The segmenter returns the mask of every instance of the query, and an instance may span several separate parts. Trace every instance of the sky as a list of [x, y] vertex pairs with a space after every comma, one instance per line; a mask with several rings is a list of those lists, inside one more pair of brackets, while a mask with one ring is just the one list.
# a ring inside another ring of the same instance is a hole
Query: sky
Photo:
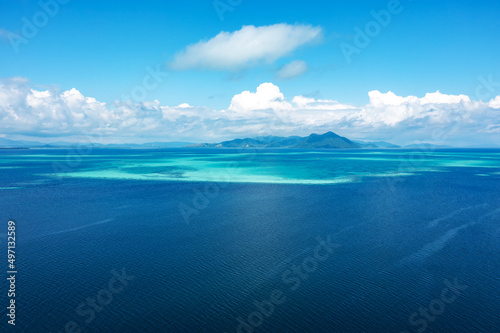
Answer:
[[427, 142], [460, 146], [491, 146], [500, 142], [500, 67], [498, 61], [500, 46], [500, 3], [494, 0], [478, 1], [377, 0], [369, 1], [301, 1], [215, 0], [183, 1], [5, 0], [0, 2], [0, 138], [45, 141], [137, 142], [168, 141], [213, 142], [241, 137], [302, 135], [331, 131], [358, 140], [384, 140], [399, 144]]

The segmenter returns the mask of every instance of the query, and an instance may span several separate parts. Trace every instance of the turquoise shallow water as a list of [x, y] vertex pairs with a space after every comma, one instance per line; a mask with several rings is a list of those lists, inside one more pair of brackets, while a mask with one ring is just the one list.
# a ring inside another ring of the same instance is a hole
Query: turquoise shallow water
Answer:
[[[73, 178], [137, 180], [198, 182], [272, 183], [279, 184], [332, 184], [358, 182], [369, 177], [385, 177], [414, 176], [427, 172], [447, 172], [452, 168], [482, 168], [494, 174], [500, 166], [500, 155], [495, 151], [466, 152], [462, 151], [365, 151], [354, 150], [301, 152], [293, 151], [233, 151], [229, 153], [220, 150], [211, 152], [201, 151], [172, 150], [167, 152], [152, 151], [141, 155], [124, 154], [118, 159], [112, 155], [81, 155], [69, 154], [65, 156], [55, 155], [23, 155], [15, 157], [32, 163], [48, 161], [52, 163], [56, 162], [53, 172], [45, 175], [67, 178]], [[483, 176], [490, 173], [482, 173]]]
[[[423, 329], [422, 315], [410, 320], [412, 314], [439, 298], [447, 280], [467, 285], [466, 289], [438, 315], [427, 321], [425, 332], [499, 332], [500, 322], [500, 150], [449, 150], [427, 151], [391, 150], [333, 150], [311, 151], [278, 150], [254, 151], [186, 149], [152, 150], [124, 150], [100, 149], [81, 155], [72, 150], [0, 150], [0, 221], [16, 220], [19, 264], [18, 325], [15, 332], [64, 332], [66, 323], [73, 322], [84, 332], [215, 332], [302, 332], [309, 333], [354, 332], [416, 332]], [[97, 312], [85, 304], [107, 288], [114, 269], [136, 277]], [[275, 306], [271, 315], [262, 315], [262, 323], [245, 330], [241, 323], [257, 319], [254, 313], [275, 291], [280, 290], [287, 300]], [[325, 261], [311, 262], [319, 238], [331, 237], [336, 246]], [[0, 230], [0, 247], [5, 245], [6, 230]], [[309, 271], [294, 272], [296, 265], [304, 265]]]

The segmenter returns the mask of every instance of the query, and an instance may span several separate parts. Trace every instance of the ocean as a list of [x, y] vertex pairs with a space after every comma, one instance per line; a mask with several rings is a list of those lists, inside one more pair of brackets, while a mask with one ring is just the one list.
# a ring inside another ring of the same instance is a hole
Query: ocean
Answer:
[[[0, 230], [5, 272], [7, 268], [7, 221], [16, 222], [16, 327], [8, 326], [4, 300], [1, 325], [8, 332], [245, 332], [328, 332], [500, 332], [500, 150], [486, 149], [392, 150], [292, 150], [168, 149], [158, 150], [81, 148], [77, 149], [2, 149], [0, 155]], [[9, 289], [8, 281], [2, 277], [1, 295]]]

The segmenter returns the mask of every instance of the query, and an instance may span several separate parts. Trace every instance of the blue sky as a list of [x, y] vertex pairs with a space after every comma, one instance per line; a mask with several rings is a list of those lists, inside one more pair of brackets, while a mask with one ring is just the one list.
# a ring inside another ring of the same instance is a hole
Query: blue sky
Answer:
[[[0, 5], [0, 78], [6, 80], [3, 85], [5, 91], [10, 91], [13, 77], [24, 78], [23, 83], [14, 83], [41, 92], [48, 90], [54, 95], [75, 89], [83, 96], [93, 98], [109, 108], [118, 100], [123, 102], [135, 87], [142, 85], [149, 68], [157, 68], [161, 73], [161, 81], [140, 98], [134, 98], [133, 103], [157, 102], [163, 107], [185, 105], [197, 108], [196, 112], [181, 117], [202, 117], [200, 113], [230, 110], [233, 98], [245, 91], [255, 92], [262, 83], [271, 83], [280, 89], [276, 99], [291, 102], [294, 96], [333, 101], [361, 109], [369, 109], [374, 102], [369, 96], [369, 91], [392, 92], [397, 96], [423, 98], [426, 94], [438, 91], [444, 95], [467, 95], [472, 102], [482, 100], [486, 103], [500, 95], [500, 87], [477, 91], [482, 78], [494, 82], [500, 81], [498, 58], [500, 47], [500, 3], [496, 1], [417, 1], [401, 0], [399, 4], [393, 1], [258, 1], [254, 0], [186, 1], [95, 1], [61, 0], [53, 16], [48, 15], [47, 24], [41, 24], [37, 32], [14, 50], [11, 42], [14, 35], [23, 37], [26, 21], [33, 23], [38, 13], [48, 11], [37, 1], [3, 1]], [[165, 123], [158, 127], [178, 133], [165, 139], [185, 139], [202, 140], [230, 137], [239, 133], [213, 125], [217, 117], [198, 119], [200, 127], [214, 127], [203, 135], [190, 134], [185, 124], [180, 129]], [[321, 115], [312, 123], [294, 118], [294, 125], [272, 131], [281, 134], [325, 129], [336, 124], [345, 129], [347, 118], [331, 123]], [[83, 133], [82, 129], [74, 131], [69, 126], [64, 133], [27, 126], [17, 132], [11, 123], [2, 130], [9, 137], [34, 136], [70, 136]], [[364, 31], [376, 21], [372, 12], [390, 11], [390, 23], [378, 25], [367, 45], [356, 44], [356, 27]], [[234, 35], [226, 45], [233, 58], [229, 59], [223, 54], [210, 57], [213, 48], [224, 48], [216, 40], [189, 53], [188, 46], [212, 40], [222, 32]], [[247, 115], [244, 134], [262, 133], [254, 121]], [[387, 128], [378, 132], [363, 131], [365, 138], [378, 138], [391, 131]], [[497, 134], [496, 127], [490, 128], [482, 140], [489, 143]], [[358, 52], [351, 54], [349, 62], [342, 50], [349, 46], [357, 47]], [[234, 126], [241, 115], [223, 119], [227, 127]], [[346, 134], [353, 134], [357, 122], [351, 121]], [[255, 47], [241, 50], [240, 46], [256, 40]], [[53, 9], [55, 0], [41, 1]], [[395, 127], [394, 121], [383, 120], [385, 125]], [[218, 12], [215, 4], [230, 11]], [[491, 112], [482, 110], [491, 123]], [[125, 133], [116, 136], [116, 140], [126, 139]], [[258, 30], [243, 30], [244, 25]], [[234, 59], [235, 65], [224, 66]], [[327, 111], [338, 110], [328, 105]], [[414, 140], [422, 139], [416, 132]], [[399, 140], [413, 141], [403, 136]], [[391, 14], [390, 7], [398, 8]]]

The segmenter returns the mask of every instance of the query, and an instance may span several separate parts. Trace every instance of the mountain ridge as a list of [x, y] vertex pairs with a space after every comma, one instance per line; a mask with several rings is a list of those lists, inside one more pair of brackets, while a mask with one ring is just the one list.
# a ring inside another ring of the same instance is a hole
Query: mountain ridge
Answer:
[[[197, 143], [176, 141], [164, 142], [149, 142], [140, 144], [134, 143], [111, 143], [107, 144], [86, 142], [68, 142], [60, 141], [48, 143], [44, 143], [35, 141], [13, 140], [0, 137], [0, 149], [13, 148], [48, 148], [59, 149], [79, 147], [107, 148], [124, 149], [153, 149], [176, 148], [286, 148], [309, 149], [354, 149], [358, 148], [371, 149], [425, 149], [427, 150], [449, 148], [457, 148], [452, 146], [432, 144], [423, 142], [401, 146], [384, 141], [371, 141], [351, 140], [330, 131], [323, 134], [319, 134], [313, 133], [308, 136], [303, 137], [299, 136], [258, 136], [250, 138], [240, 138], [224, 141], [217, 143]], [[483, 145], [481, 146], [461, 147], [463, 148], [500, 148], [498, 145]]]
[[295, 136], [285, 137], [279, 137], [269, 136], [252, 138], [236, 139], [228, 141], [224, 141], [219, 143], [206, 143], [187, 146], [193, 148], [292, 148], [311, 149], [334, 148], [361, 148], [362, 146], [344, 137], [340, 136], [333, 132], [330, 131], [323, 134], [316, 134], [314, 133], [306, 137]]

